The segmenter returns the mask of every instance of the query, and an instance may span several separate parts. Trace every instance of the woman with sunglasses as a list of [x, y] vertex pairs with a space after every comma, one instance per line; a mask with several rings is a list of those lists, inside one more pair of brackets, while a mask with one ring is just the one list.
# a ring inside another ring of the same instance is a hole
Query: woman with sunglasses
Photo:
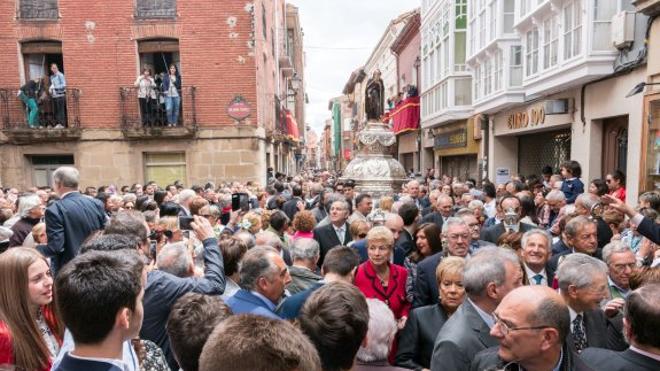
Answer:
[[53, 280], [48, 262], [40, 253], [33, 249], [21, 247], [11, 249], [0, 255], [0, 365], [10, 365], [19, 370], [50, 370], [52, 361], [56, 356], [62, 343], [63, 327], [53, 303]]
[[350, 224], [349, 229], [352, 239], [353, 240], [346, 245], [350, 247], [358, 241], [365, 239], [370, 228], [369, 224], [363, 220], [355, 220]]

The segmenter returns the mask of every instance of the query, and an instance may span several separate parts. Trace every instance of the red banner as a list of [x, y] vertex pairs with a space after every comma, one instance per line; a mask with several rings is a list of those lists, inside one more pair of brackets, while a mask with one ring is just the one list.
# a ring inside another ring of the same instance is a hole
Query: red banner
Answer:
[[400, 102], [389, 114], [393, 121], [393, 130], [396, 135], [407, 131], [419, 129], [420, 117], [420, 109], [419, 96], [408, 98]]
[[287, 109], [286, 112], [287, 135], [291, 140], [298, 141], [300, 137], [297, 123], [291, 112]]

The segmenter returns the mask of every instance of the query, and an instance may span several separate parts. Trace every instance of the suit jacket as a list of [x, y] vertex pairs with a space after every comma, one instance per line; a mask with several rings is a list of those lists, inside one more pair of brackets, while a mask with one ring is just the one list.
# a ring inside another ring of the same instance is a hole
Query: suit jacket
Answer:
[[[592, 348], [603, 348], [618, 351], [625, 350], [628, 346], [624, 340], [620, 331], [618, 331], [614, 323], [605, 317], [604, 313], [600, 308], [583, 312], [583, 323], [585, 332], [587, 339], [587, 347]], [[567, 343], [572, 351], [576, 351], [572, 333], [569, 333]]]
[[630, 349], [620, 352], [616, 352], [611, 350], [594, 348], [587, 348], [580, 354], [580, 358], [589, 366], [598, 371], [655, 371], [660, 370], [660, 361], [651, 358], [636, 352]]
[[85, 196], [76, 191], [68, 194], [48, 207], [45, 214], [46, 230], [48, 241], [47, 245], [40, 245], [38, 249], [44, 255], [51, 258], [51, 269], [54, 277], [57, 271], [78, 254], [80, 246], [89, 235], [98, 230], [104, 229], [107, 218], [102, 202], [96, 199]]
[[[355, 242], [351, 245], [358, 253], [360, 257], [360, 263], [365, 263], [368, 259], [367, 243], [366, 238]], [[397, 265], [403, 266], [406, 255], [403, 248], [401, 248], [397, 242], [394, 247], [393, 256], [393, 263]]]
[[314, 272], [313, 272], [308, 269], [294, 265], [289, 267], [289, 272], [292, 280], [286, 288], [292, 296], [293, 295], [305, 290], [312, 286], [323, 278]]
[[431, 366], [432, 371], [450, 370], [455, 371], [468, 371], [472, 360], [477, 353], [487, 348], [497, 346], [499, 342], [490, 335], [490, 329], [480, 316], [473, 305], [466, 299], [463, 303], [445, 324], [438, 335], [436, 340], [432, 357]]
[[[515, 362], [506, 362], [501, 359], [498, 354], [499, 347], [492, 347], [478, 353], [471, 364], [470, 371], [502, 370], [505, 371], [524, 371], [519, 364]], [[559, 371], [594, 371], [581, 360], [576, 353], [572, 351], [564, 343], [562, 359], [559, 367]]]
[[604, 246], [610, 242], [613, 236], [612, 230], [602, 218], [596, 219], [597, 223], [597, 234], [598, 248], [602, 249]]
[[429, 213], [422, 218], [422, 223], [433, 223], [437, 225], [441, 230], [444, 220], [442, 216], [438, 211], [434, 211], [434, 212]]
[[84, 359], [75, 358], [69, 355], [68, 351], [61, 360], [60, 364], [52, 371], [124, 371], [119, 367], [110, 363]]
[[276, 313], [280, 316], [285, 319], [294, 319], [298, 317], [301, 309], [304, 304], [309, 297], [318, 289], [322, 287], [324, 283], [321, 280], [307, 289], [291, 296], [285, 299], [276, 310]]
[[[487, 241], [496, 244], [500, 236], [505, 233], [504, 223], [500, 223], [487, 228], [481, 230], [480, 240]], [[539, 228], [535, 226], [521, 222], [519, 228], [520, 232], [524, 233], [532, 229]]]
[[433, 304], [438, 304], [438, 290], [435, 272], [437, 267], [443, 258], [443, 252], [439, 252], [426, 258], [417, 264], [417, 277], [413, 297], [413, 308], [425, 306]]
[[288, 218], [292, 221], [295, 216], [295, 215], [299, 210], [297, 204], [298, 202], [302, 202], [304, 203], [306, 202], [299, 197], [294, 197], [284, 203], [282, 207], [282, 211], [286, 214]]
[[560, 238], [557, 242], [552, 245], [552, 256], [554, 256], [563, 253], [567, 251], [570, 252], [572, 249]]
[[238, 314], [247, 313], [275, 319], [281, 319], [281, 317], [271, 310], [266, 303], [262, 299], [248, 291], [243, 289], [237, 291], [235, 295], [227, 299], [226, 303], [231, 309], [234, 314]]
[[[314, 229], [314, 239], [319, 243], [320, 247], [320, 258], [318, 262], [318, 266], [321, 267], [326, 253], [332, 248], [341, 245], [334, 228], [332, 224], [330, 224], [321, 226]], [[344, 245], [351, 241], [352, 239], [351, 235], [348, 229], [348, 224], [345, 224], [345, 230]]]
[[[547, 264], [547, 268], [548, 267], [554, 271], [556, 271], [558, 267], [559, 261], [563, 255], [564, 256], [571, 254], [573, 252], [572, 248], [569, 248], [569, 250], [564, 250], [556, 254], [553, 253], [552, 257], [550, 259]], [[602, 249], [598, 248], [593, 256], [594, 257], [601, 260], [602, 260]]]
[[643, 236], [649, 239], [656, 244], [660, 244], [660, 226], [652, 220], [647, 217], [643, 217], [642, 221], [641, 221], [637, 227], [637, 231]]
[[438, 304], [434, 304], [413, 309], [410, 313], [404, 328], [399, 334], [398, 341], [398, 347], [395, 360], [395, 365], [411, 369], [430, 368], [431, 358], [435, 341], [440, 330], [448, 318], [442, 307]]

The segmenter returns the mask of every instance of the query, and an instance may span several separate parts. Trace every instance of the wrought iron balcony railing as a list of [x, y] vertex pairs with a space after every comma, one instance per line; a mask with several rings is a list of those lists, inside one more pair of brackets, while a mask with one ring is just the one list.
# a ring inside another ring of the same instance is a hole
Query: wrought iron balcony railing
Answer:
[[[121, 127], [126, 136], [144, 137], [149, 136], [176, 136], [193, 135], [197, 128], [195, 95], [196, 91], [196, 86], [183, 86], [180, 92], [178, 116], [175, 120], [171, 109], [169, 119], [166, 105], [167, 97], [161, 92], [155, 90], [146, 94], [149, 98], [138, 98], [139, 88], [132, 86], [120, 87], [121, 115]], [[169, 121], [177, 121], [174, 124]]]

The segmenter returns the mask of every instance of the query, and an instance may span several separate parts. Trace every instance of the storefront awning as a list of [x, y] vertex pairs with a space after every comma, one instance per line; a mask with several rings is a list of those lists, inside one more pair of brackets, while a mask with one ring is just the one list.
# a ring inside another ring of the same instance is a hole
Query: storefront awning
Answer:
[[398, 135], [404, 132], [419, 129], [420, 115], [420, 109], [419, 96], [406, 98], [402, 101], [390, 112], [389, 116], [392, 120], [394, 133]]
[[285, 110], [286, 114], [287, 136], [290, 140], [297, 141], [299, 141], [300, 137], [297, 121], [295, 119], [293, 115], [289, 110]]

